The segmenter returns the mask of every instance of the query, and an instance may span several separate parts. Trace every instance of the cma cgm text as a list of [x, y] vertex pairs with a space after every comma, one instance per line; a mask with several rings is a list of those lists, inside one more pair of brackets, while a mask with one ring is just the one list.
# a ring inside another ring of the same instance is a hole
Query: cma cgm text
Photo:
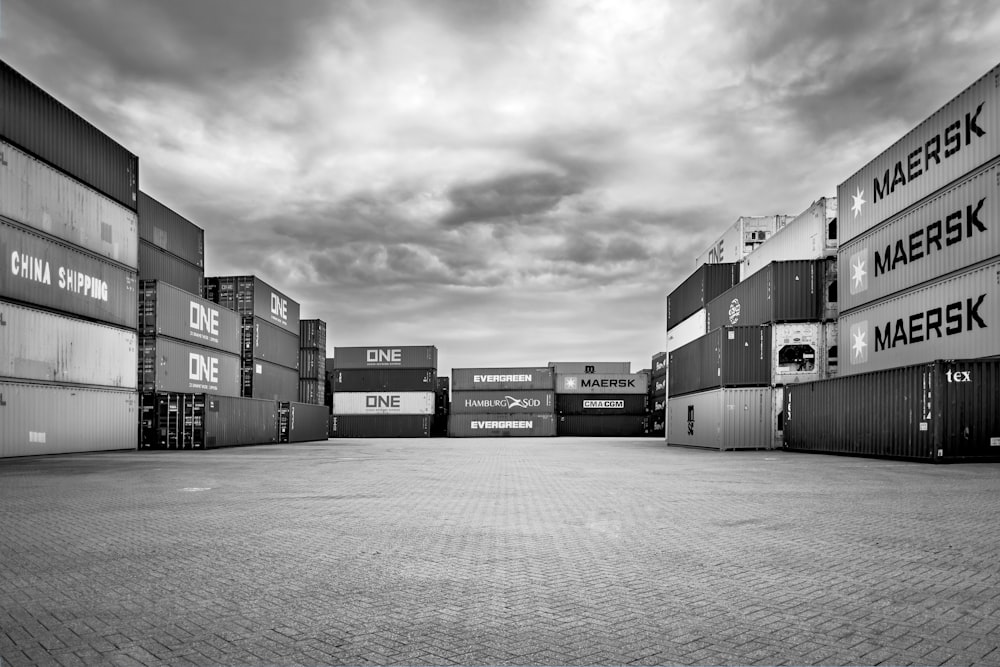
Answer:
[[[107, 282], [97, 277], [86, 275], [78, 271], [59, 266], [56, 272], [58, 287], [67, 291], [103, 301], [108, 301], [109, 288]], [[13, 251], [11, 255], [11, 273], [18, 277], [48, 285], [52, 285], [52, 272], [48, 261]]]

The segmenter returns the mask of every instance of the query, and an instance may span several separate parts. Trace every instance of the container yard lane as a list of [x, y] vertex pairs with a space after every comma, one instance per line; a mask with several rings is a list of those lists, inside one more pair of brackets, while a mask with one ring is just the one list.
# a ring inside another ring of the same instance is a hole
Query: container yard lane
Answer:
[[1000, 575], [995, 548], [1000, 516], [1000, 464], [941, 465], [772, 451], [721, 452], [670, 447], [650, 438], [363, 438], [202, 451], [123, 451], [5, 459], [0, 462], [0, 652], [3, 665], [374, 665], [595, 664], [1000, 665]]

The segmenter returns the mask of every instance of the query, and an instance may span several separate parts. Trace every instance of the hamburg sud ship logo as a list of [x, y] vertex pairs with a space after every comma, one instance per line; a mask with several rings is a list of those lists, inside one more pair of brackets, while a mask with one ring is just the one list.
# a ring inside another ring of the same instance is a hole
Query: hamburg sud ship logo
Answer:
[[863, 248], [850, 256], [850, 293], [853, 295], [866, 291], [869, 285], [868, 264], [868, 248]]
[[741, 305], [738, 298], [734, 298], [731, 303], [729, 309], [728, 313], [730, 325], [731, 324], [735, 325], [738, 321], [741, 313]]
[[869, 329], [867, 320], [863, 320], [851, 326], [850, 330], [851, 344], [851, 364], [863, 364], [868, 362], [869, 347], [868, 336]]

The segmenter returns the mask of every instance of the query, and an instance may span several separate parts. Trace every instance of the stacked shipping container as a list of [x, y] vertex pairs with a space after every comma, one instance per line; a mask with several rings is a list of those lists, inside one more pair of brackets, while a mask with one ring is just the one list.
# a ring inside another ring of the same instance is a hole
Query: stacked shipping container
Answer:
[[326, 362], [326, 323], [318, 319], [300, 320], [299, 381], [299, 402], [317, 405], [323, 405], [325, 396]]
[[650, 377], [646, 372], [630, 373], [630, 362], [584, 362], [580, 363], [550, 362], [549, 367], [555, 375], [557, 435], [580, 436], [612, 436], [633, 437], [646, 435], [648, 429], [648, 400]]
[[554, 374], [551, 368], [519, 368], [461, 368], [452, 370], [452, 399], [448, 422], [448, 437], [556, 436], [554, 386]]
[[651, 377], [648, 395], [649, 425], [649, 435], [653, 437], [665, 438], [666, 432], [666, 414], [668, 375], [668, 359], [667, 352], [663, 351], [652, 356], [650, 373]]

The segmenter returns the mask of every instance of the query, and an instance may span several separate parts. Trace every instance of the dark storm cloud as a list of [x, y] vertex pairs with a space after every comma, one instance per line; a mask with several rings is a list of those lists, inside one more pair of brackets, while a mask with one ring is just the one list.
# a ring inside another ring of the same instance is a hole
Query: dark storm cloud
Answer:
[[581, 192], [583, 184], [570, 177], [547, 172], [526, 172], [505, 175], [494, 178], [460, 184], [451, 188], [447, 194], [453, 209], [441, 218], [440, 223], [443, 227], [454, 227], [466, 224], [503, 220], [517, 220], [523, 217], [543, 213], [556, 207], [564, 197]]

